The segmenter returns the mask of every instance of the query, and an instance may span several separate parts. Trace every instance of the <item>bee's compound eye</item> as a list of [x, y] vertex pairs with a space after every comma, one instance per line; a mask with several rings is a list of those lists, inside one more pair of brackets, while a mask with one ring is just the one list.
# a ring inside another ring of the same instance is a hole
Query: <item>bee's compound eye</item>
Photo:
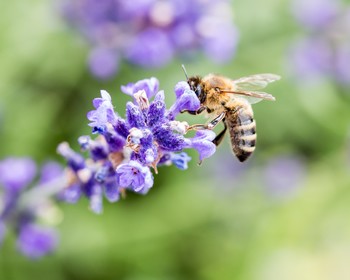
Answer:
[[201, 85], [197, 85], [196, 90], [195, 88], [195, 92], [198, 98], [200, 96], [202, 92], [202, 89]]

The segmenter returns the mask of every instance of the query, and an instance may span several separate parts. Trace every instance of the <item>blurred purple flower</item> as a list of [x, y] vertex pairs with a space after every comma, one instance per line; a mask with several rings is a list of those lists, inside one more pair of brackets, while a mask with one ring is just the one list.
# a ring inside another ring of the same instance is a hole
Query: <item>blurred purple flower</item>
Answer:
[[110, 77], [116, 73], [117, 73], [118, 69], [118, 64], [119, 64], [118, 60], [118, 55], [114, 50], [103, 48], [99, 48], [91, 51], [89, 57], [89, 67], [92, 74], [98, 78], [105, 79]]
[[340, 0], [310, 0], [306, 1], [302, 0], [293, 0], [292, 5], [292, 11], [295, 17], [300, 23], [300, 24], [310, 28], [315, 29], [327, 27], [327, 25], [331, 23], [338, 15], [340, 11]]
[[58, 235], [54, 229], [50, 228], [46, 228], [36, 225], [32, 224], [28, 224], [21, 227], [19, 235], [17, 242], [18, 249], [20, 250], [22, 254], [30, 258], [35, 259], [40, 258], [47, 254], [52, 252], [56, 249], [58, 242]]
[[322, 39], [318, 38], [308, 38], [304, 40], [296, 42], [292, 47], [288, 56], [289, 61], [293, 64], [295, 74], [303, 81], [317, 81], [321, 79], [326, 75], [331, 73], [331, 68], [332, 52], [327, 42]]
[[161, 67], [168, 63], [172, 60], [174, 53], [173, 46], [167, 34], [163, 31], [159, 29], [154, 28], [150, 28], [143, 31], [136, 35], [135, 37], [126, 48], [125, 53], [125, 57], [131, 62], [135, 64], [146, 68], [149, 67]]
[[[154, 181], [151, 168], [157, 173], [158, 166], [169, 165], [173, 164], [180, 169], [187, 169], [190, 158], [183, 150], [188, 148], [197, 150], [201, 161], [215, 153], [216, 147], [212, 142], [215, 137], [215, 133], [211, 131], [198, 131], [193, 138], [185, 138], [189, 128], [188, 123], [175, 120], [176, 115], [182, 110], [196, 110], [200, 104], [197, 96], [189, 87], [186, 82], [181, 82], [176, 85], [175, 90], [176, 100], [169, 110], [166, 106], [163, 91], [158, 91], [159, 83], [156, 78], [142, 80], [120, 87], [124, 93], [133, 97], [135, 102], [127, 102], [125, 119], [121, 118], [114, 110], [110, 96], [106, 91], [101, 91], [102, 98], [93, 99], [94, 110], [88, 113], [89, 126], [100, 135], [94, 140], [87, 136], [81, 136], [78, 140], [82, 151], [89, 153], [88, 158], [84, 160], [83, 156], [71, 149], [67, 143], [63, 143], [58, 146], [58, 152], [67, 159], [69, 184], [59, 197], [70, 202], [76, 202], [83, 193], [89, 198], [91, 210], [97, 213], [102, 213], [102, 201], [104, 196], [111, 202], [118, 201], [121, 193], [130, 190], [145, 195], [153, 185]], [[154, 96], [153, 100], [149, 99]]]
[[269, 193], [274, 196], [279, 197], [284, 197], [293, 195], [298, 189], [302, 184], [305, 178], [306, 174], [306, 167], [304, 162], [300, 158], [292, 156], [279, 156], [281, 157], [273, 158], [269, 161], [264, 169], [264, 179], [266, 187]]
[[34, 178], [36, 174], [36, 164], [32, 159], [28, 158], [8, 158], [0, 162], [0, 183], [9, 191], [13, 192], [17, 192], [21, 190], [27, 186]]
[[297, 79], [304, 82], [322, 80], [327, 77], [340, 84], [346, 86], [350, 86], [350, 71], [348, 66], [350, 62], [350, 54], [349, 50], [350, 44], [350, 6], [345, 4], [341, 5], [340, 1], [324, 0], [314, 0], [308, 1], [294, 0], [293, 4], [293, 8], [296, 19], [299, 21], [302, 27], [307, 27], [307, 32], [305, 37], [293, 44], [288, 54], [289, 60]]
[[40, 209], [51, 210], [47, 207], [55, 207], [50, 200], [64, 187], [63, 171], [62, 167], [54, 162], [46, 162], [41, 169], [39, 181], [35, 182], [35, 186], [31, 187], [36, 173], [36, 165], [32, 159], [28, 158], [8, 158], [0, 162], [0, 193], [2, 187], [2, 196], [0, 196], [0, 206], [2, 206], [0, 210], [0, 246], [5, 234], [5, 229], [12, 229], [19, 234], [17, 241], [18, 249], [25, 255], [31, 258], [38, 258], [50, 252], [56, 247], [57, 241], [57, 237], [53, 229], [48, 228], [44, 230], [35, 224], [40, 217]]
[[86, 37], [91, 44], [92, 48], [89, 58], [89, 64], [92, 74], [99, 78], [105, 78], [112, 77], [118, 70], [119, 56], [132, 63], [144, 67], [161, 67], [168, 63], [178, 54], [187, 56], [192, 55], [199, 50], [203, 50], [206, 55], [216, 62], [223, 63], [231, 59], [235, 51], [238, 39], [237, 32], [232, 20], [231, 4], [228, 0], [215, 1], [211, 0], [206, 1], [198, 0], [191, 1], [179, 0], [138, 0], [133, 2], [108, 0], [103, 2], [96, 0], [77, 0], [71, 1], [63, 0], [64, 4], [62, 10], [64, 19]]
[[[335, 69], [335, 77], [338, 82], [345, 85], [350, 86], [350, 66], [349, 68], [350, 62], [350, 39], [349, 37], [349, 41], [345, 44], [339, 47], [336, 54], [335, 55], [335, 61], [334, 65]], [[349, 19], [350, 21], [350, 17], [349, 15]], [[350, 22], [349, 20], [349, 24], [350, 26]]]
[[63, 169], [61, 165], [56, 162], [52, 161], [49, 161], [44, 164], [41, 169], [41, 175], [39, 183], [42, 184], [47, 183], [60, 177], [63, 173]]

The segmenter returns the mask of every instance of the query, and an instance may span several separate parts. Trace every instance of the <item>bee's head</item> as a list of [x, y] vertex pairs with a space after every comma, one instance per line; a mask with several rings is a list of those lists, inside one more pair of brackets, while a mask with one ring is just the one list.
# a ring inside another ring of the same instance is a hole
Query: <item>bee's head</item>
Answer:
[[192, 90], [193, 90], [201, 102], [203, 102], [202, 100], [204, 97], [204, 92], [202, 84], [201, 80], [202, 81], [201, 77], [197, 76], [192, 76], [194, 77], [189, 77], [187, 81], [191, 89]]

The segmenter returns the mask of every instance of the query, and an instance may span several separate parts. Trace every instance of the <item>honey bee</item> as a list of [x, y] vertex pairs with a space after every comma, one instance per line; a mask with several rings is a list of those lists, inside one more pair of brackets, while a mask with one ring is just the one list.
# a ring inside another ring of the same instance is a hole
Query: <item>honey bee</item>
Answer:
[[222, 76], [211, 74], [203, 77], [197, 76], [188, 77], [184, 66], [182, 66], [186, 76], [187, 82], [199, 99], [201, 105], [199, 109], [195, 111], [182, 111], [195, 115], [199, 114], [205, 111], [214, 117], [213, 120], [206, 124], [198, 124], [192, 125], [189, 129], [197, 130], [208, 129], [212, 130], [218, 124], [222, 121], [224, 124], [224, 129], [216, 137], [212, 142], [217, 146], [221, 143], [228, 128], [230, 136], [231, 144], [233, 152], [240, 162], [243, 162], [254, 152], [256, 144], [256, 124], [253, 115], [252, 104], [256, 103], [264, 99], [265, 100], [275, 101], [275, 98], [270, 94], [264, 92], [256, 91], [264, 88], [270, 83], [280, 79], [280, 76], [273, 74], [258, 74], [244, 77], [234, 80]]

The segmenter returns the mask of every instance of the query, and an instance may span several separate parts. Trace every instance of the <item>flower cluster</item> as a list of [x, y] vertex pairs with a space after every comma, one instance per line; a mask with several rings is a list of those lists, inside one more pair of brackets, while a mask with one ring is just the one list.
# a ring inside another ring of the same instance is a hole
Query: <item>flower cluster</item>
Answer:
[[88, 158], [70, 148], [67, 142], [59, 145], [58, 152], [66, 158], [68, 164], [69, 184], [62, 194], [62, 198], [69, 202], [74, 203], [84, 194], [90, 200], [90, 209], [97, 213], [102, 213], [102, 199], [104, 195], [111, 202], [117, 201], [128, 190], [145, 195], [153, 185], [154, 180], [151, 168], [157, 173], [158, 166], [167, 165], [174, 165], [180, 169], [187, 169], [187, 164], [191, 158], [182, 150], [194, 148], [198, 151], [200, 161], [212, 155], [215, 151], [215, 145], [211, 142], [215, 137], [215, 133], [208, 130], [199, 131], [191, 138], [184, 137], [189, 129], [188, 123], [175, 120], [176, 116], [183, 110], [195, 110], [199, 108], [200, 103], [196, 95], [190, 88], [187, 82], [180, 82], [175, 86], [176, 102], [167, 110], [163, 92], [158, 90], [160, 84], [156, 78], [150, 78], [126, 85], [121, 88], [122, 92], [133, 97], [133, 102], [126, 103], [126, 110], [125, 119], [121, 117], [115, 112], [110, 95], [105, 91], [101, 90], [101, 97], [93, 100], [94, 110], [90, 111], [87, 115], [93, 133], [98, 135], [94, 140], [89, 136], [81, 136], [78, 141], [82, 151], [88, 152]]
[[299, 80], [309, 81], [329, 77], [336, 82], [345, 86], [350, 86], [350, 71], [348, 66], [350, 62], [350, 6], [342, 5], [340, 0], [312, 0], [308, 1], [298, 0], [294, 0], [293, 10], [294, 10], [296, 19], [308, 30], [307, 36], [296, 42], [292, 48], [289, 56], [295, 72]]
[[211, 0], [206, 1], [198, 0], [191, 1], [181, 0], [158, 0], [116, 1], [108, 0], [104, 1], [94, 0], [76, 0], [64, 2], [63, 9], [64, 18], [76, 29], [86, 37], [92, 46], [89, 57], [89, 67], [94, 76], [101, 78], [109, 78], [118, 71], [120, 57], [132, 63], [144, 67], [160, 67], [168, 63], [177, 53], [189, 57], [199, 49], [203, 50], [205, 54], [216, 62], [221, 63], [228, 61], [234, 53], [238, 39], [237, 31], [232, 21], [231, 7], [228, 0], [221, 0], [217, 1]]
[[46, 163], [42, 168], [40, 177], [35, 186], [29, 187], [31, 183], [36, 175], [37, 168], [35, 163], [29, 158], [8, 158], [0, 162], [0, 245], [5, 237], [5, 233], [12, 228], [18, 237], [17, 240], [17, 247], [21, 253], [31, 258], [39, 258], [51, 252], [56, 248], [58, 240], [58, 236], [54, 229], [48, 226], [59, 216], [57, 209], [50, 198], [56, 194], [63, 184], [62, 173], [62, 168], [57, 163], [51, 162]]

